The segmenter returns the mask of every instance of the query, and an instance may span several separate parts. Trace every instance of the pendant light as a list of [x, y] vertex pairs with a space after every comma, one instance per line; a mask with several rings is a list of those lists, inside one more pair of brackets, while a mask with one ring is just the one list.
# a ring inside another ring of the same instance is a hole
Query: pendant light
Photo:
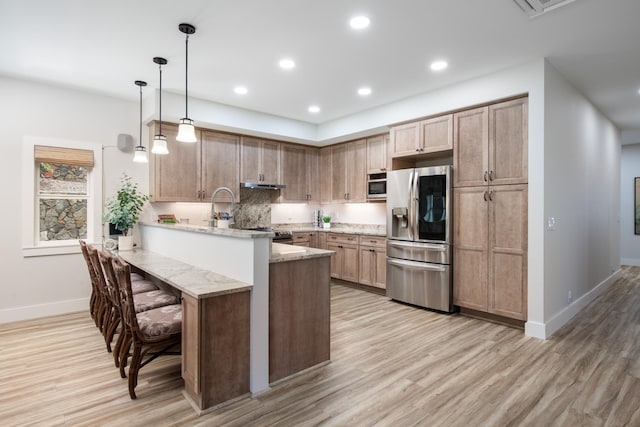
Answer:
[[176, 140], [183, 142], [196, 142], [195, 128], [194, 127], [193, 120], [188, 117], [188, 40], [190, 34], [194, 34], [196, 30], [194, 26], [190, 24], [183, 23], [179, 25], [179, 30], [186, 35], [185, 44], [185, 118], [180, 119], [178, 134]]
[[152, 153], [160, 155], [165, 155], [169, 153], [167, 145], [167, 140], [166, 136], [162, 132], [162, 65], [167, 64], [167, 59], [160, 57], [154, 57], [153, 60], [154, 63], [158, 64], [159, 68], [159, 74], [160, 80], [159, 86], [160, 90], [159, 95], [159, 122], [158, 133], [154, 136], [152, 149], [151, 150]]
[[147, 153], [145, 148], [142, 144], [142, 88], [148, 84], [143, 81], [136, 80], [135, 83], [139, 87], [140, 95], [140, 113], [139, 136], [139, 145], [135, 149], [133, 161], [139, 163], [148, 163], [148, 158]]

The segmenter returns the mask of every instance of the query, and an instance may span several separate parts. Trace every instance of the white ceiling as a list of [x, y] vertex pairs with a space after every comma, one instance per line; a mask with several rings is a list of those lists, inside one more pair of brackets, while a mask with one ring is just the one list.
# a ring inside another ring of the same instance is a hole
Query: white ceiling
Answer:
[[[151, 88], [158, 86], [158, 69], [151, 58], [161, 55], [170, 61], [163, 69], [163, 87], [169, 92], [184, 93], [184, 35], [178, 31], [178, 23], [188, 22], [198, 29], [189, 39], [189, 95], [199, 98], [312, 123], [322, 123], [491, 72], [545, 57], [622, 130], [640, 132], [640, 0], [578, 0], [531, 20], [512, 0], [180, 0], [0, 0], [0, 74], [69, 86], [136, 100], [139, 92], [133, 80], [146, 80]], [[371, 19], [370, 28], [357, 32], [348, 27], [350, 17], [363, 13]], [[445, 72], [433, 73], [428, 66], [432, 60], [443, 58], [450, 63]], [[293, 58], [298, 66], [290, 71], [280, 70], [276, 63], [284, 56]], [[374, 92], [364, 99], [356, 94], [357, 87], [368, 85]], [[248, 95], [237, 96], [232, 89], [241, 83], [249, 89]], [[322, 107], [318, 115], [306, 112], [311, 103]]]

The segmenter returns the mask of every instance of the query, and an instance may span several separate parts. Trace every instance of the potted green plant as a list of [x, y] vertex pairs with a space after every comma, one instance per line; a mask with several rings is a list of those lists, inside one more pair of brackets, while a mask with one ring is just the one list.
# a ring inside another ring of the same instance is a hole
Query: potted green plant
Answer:
[[331, 217], [327, 215], [326, 215], [322, 217], [323, 224], [323, 228], [328, 229], [330, 228], [331, 224], [330, 225]]
[[129, 232], [138, 220], [144, 204], [149, 198], [149, 196], [141, 193], [138, 189], [137, 184], [132, 182], [131, 178], [125, 173], [120, 180], [122, 184], [115, 197], [108, 199], [106, 203], [106, 212], [103, 218], [106, 222], [113, 224], [116, 229], [123, 232], [123, 236], [119, 236], [119, 242], [118, 246], [119, 250], [131, 250], [133, 247], [133, 237]]

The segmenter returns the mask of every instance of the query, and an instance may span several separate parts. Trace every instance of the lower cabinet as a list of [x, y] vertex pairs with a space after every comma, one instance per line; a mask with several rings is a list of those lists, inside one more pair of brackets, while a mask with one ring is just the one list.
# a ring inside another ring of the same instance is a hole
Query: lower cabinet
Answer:
[[359, 283], [365, 285], [386, 289], [386, 239], [379, 237], [361, 236], [359, 238]]
[[454, 304], [460, 307], [518, 320], [527, 320], [527, 314], [527, 185], [502, 185], [498, 186], [455, 188], [454, 196]]
[[315, 248], [319, 248], [318, 243], [318, 232], [294, 232], [292, 237], [293, 245], [309, 247]]
[[358, 282], [358, 236], [350, 234], [327, 233], [327, 249], [337, 252], [331, 259], [331, 277], [343, 280], [354, 282]]

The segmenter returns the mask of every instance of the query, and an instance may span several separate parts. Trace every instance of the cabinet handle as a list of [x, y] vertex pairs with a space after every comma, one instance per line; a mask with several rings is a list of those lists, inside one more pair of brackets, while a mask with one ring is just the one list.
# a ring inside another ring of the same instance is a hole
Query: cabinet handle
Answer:
[[384, 172], [385, 170], [386, 172], [386, 168], [381, 168], [380, 170]]
[[487, 182], [488, 180], [488, 172], [486, 171], [484, 171], [484, 177], [483, 175], [484, 182]]
[[415, 151], [418, 152], [421, 150], [418, 148], [417, 147]]
[[494, 177], [494, 172], [492, 169], [489, 173], [489, 180], [492, 181], [493, 181]]
[[484, 200], [485, 202], [488, 201], [488, 193], [486, 190], [483, 195]]
[[489, 196], [489, 200], [492, 201], [493, 201], [493, 190], [490, 190], [488, 194]]

